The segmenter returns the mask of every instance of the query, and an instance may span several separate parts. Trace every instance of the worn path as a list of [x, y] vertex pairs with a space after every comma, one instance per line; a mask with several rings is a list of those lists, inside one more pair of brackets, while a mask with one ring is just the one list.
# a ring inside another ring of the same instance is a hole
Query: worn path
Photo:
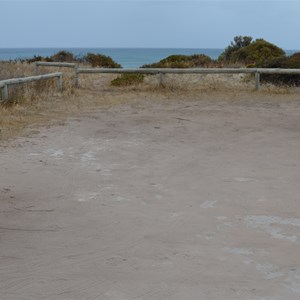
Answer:
[[300, 215], [299, 210], [300, 184], [300, 100], [285, 102], [275, 101], [216, 101], [203, 101], [142, 101], [87, 113], [76, 119], [70, 119], [63, 125], [40, 129], [31, 137], [19, 138], [0, 150], [0, 300], [32, 300], [101, 299], [114, 300], [137, 299], [267, 299], [300, 299]]

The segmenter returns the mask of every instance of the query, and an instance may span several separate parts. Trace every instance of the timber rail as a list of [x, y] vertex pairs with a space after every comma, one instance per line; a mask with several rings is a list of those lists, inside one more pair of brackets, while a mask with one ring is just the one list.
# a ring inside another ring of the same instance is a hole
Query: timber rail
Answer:
[[21, 78], [16, 78], [4, 80], [0, 81], [0, 88], [2, 91], [2, 100], [4, 100], [8, 99], [9, 94], [8, 87], [10, 85], [19, 84], [49, 79], [56, 78], [57, 80], [57, 90], [58, 92], [62, 92], [62, 75], [64, 75], [60, 72], [56, 72], [56, 73], [45, 74], [43, 75], [33, 76]]
[[159, 74], [159, 84], [163, 86], [163, 75], [168, 74], [255, 74], [255, 89], [259, 91], [260, 85], [260, 74], [296, 74], [300, 75], [300, 69], [292, 69], [270, 68], [130, 68], [126, 69], [118, 68], [80, 68], [77, 63], [70, 63], [48, 62], [35, 62], [35, 66], [36, 74], [38, 74], [38, 70], [39, 66], [54, 67], [63, 67], [74, 68], [74, 83], [75, 87], [79, 87], [79, 74], [146, 74]]
[[295, 74], [300, 75], [300, 69], [291, 69], [269, 68], [134, 68], [130, 69], [114, 68], [79, 68], [77, 63], [46, 62], [45, 62], [35, 62], [35, 72], [36, 76], [4, 80], [0, 81], [0, 88], [2, 91], [2, 100], [8, 99], [8, 86], [12, 84], [17, 84], [52, 78], [57, 78], [57, 88], [58, 92], [62, 92], [62, 72], [39, 75], [39, 66], [50, 67], [59, 67], [74, 68], [74, 86], [79, 88], [79, 74], [159, 74], [159, 84], [163, 86], [163, 76], [166, 74], [255, 74], [255, 89], [259, 91], [260, 85], [260, 74]]
[[126, 69], [116, 69], [94, 68], [78, 68], [78, 74], [93, 74], [97, 73], [110, 74], [160, 74], [160, 84], [163, 85], [163, 75], [166, 74], [255, 74], [255, 87], [257, 91], [260, 87], [260, 74], [300, 74], [300, 69], [290, 69], [250, 68], [148, 68]]
[[78, 64], [76, 63], [71, 63], [53, 62], [35, 62], [35, 75], [39, 75], [39, 68], [40, 66], [51, 67], [56, 67], [73, 68], [74, 70], [74, 83], [75, 87], [78, 87]]
[[70, 63], [48, 62], [35, 62], [36, 75], [38, 74], [38, 70], [39, 66], [54, 67], [63, 67], [74, 68], [74, 83], [75, 87], [79, 87], [79, 74], [146, 74], [160, 74], [159, 81], [160, 85], [163, 85], [163, 75], [168, 74], [255, 74], [255, 87], [258, 91], [260, 87], [260, 74], [296, 74], [300, 75], [300, 69], [292, 69], [270, 68], [130, 68], [126, 69], [120, 68], [80, 68], [77, 63]]

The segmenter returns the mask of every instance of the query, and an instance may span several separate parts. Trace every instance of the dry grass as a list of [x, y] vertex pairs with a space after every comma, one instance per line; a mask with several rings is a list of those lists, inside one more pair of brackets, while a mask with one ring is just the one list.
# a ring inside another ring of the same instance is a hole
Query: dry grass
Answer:
[[10, 62], [0, 61], [0, 80], [2, 80], [20, 77], [30, 76], [35, 73], [34, 72], [34, 65], [32, 64], [23, 63], [19, 62]]
[[[159, 76], [153, 75], [146, 76], [143, 83], [127, 87], [111, 87], [110, 82], [119, 75], [99, 74], [80, 74], [80, 89], [75, 89], [73, 85], [73, 69], [45, 68], [40, 68], [40, 73], [46, 73], [60, 71], [64, 73], [62, 94], [57, 94], [55, 80], [49, 80], [16, 86], [10, 89], [10, 97], [9, 101], [0, 105], [0, 140], [6, 140], [25, 133], [24, 129], [47, 124], [62, 120], [71, 115], [77, 115], [81, 113], [93, 110], [98, 106], [103, 108], [122, 103], [135, 102], [146, 98], [152, 100], [158, 99], [163, 101], [174, 98], [201, 100], [207, 96], [228, 99], [240, 99], [245, 94], [265, 97], [272, 95], [284, 95], [293, 94], [295, 90], [264, 84], [259, 92], [254, 91], [254, 79], [248, 76], [238, 75], [165, 75], [163, 88], [159, 84]], [[34, 65], [18, 63], [0, 63], [0, 79], [29, 76], [34, 74]]]
[[[0, 140], [5, 140], [18, 134], [25, 128], [33, 124], [40, 123], [51, 118], [54, 111], [58, 111], [57, 109], [59, 101], [68, 99], [75, 94], [75, 90], [73, 86], [73, 74], [64, 70], [63, 89], [64, 91], [62, 95], [57, 94], [56, 80], [54, 79], [40, 81], [24, 84], [9, 86], [9, 99], [1, 102], [0, 109]], [[31, 76], [34, 74], [34, 64], [23, 63], [19, 62], [0, 62], [0, 80], [22, 77]], [[39, 73], [46, 73], [58, 71], [52, 68], [47, 70], [41, 68]]]

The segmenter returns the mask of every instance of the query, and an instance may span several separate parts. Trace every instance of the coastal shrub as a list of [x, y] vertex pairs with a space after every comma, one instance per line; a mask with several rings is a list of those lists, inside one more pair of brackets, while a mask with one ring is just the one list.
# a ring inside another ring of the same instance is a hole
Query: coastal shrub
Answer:
[[136, 85], [142, 83], [144, 80], [144, 75], [142, 74], [122, 74], [122, 75], [115, 79], [111, 81], [111, 85], [114, 86], [121, 87], [125, 86]]
[[226, 47], [223, 53], [219, 56], [219, 60], [223, 61], [223, 60], [227, 61], [231, 61], [232, 57], [233, 54], [240, 49], [246, 47], [251, 44], [251, 43], [253, 39], [251, 36], [235, 36], [233, 41], [231, 42], [229, 46]]
[[52, 62], [53, 62], [55, 61], [51, 58], [53, 57], [49, 57], [45, 56], [47, 57], [42, 56], [38, 56], [34, 55], [32, 58], [24, 59], [25, 60], [20, 59], [17, 61], [23, 62], [30, 63], [28, 64], [33, 63], [37, 61]]
[[285, 56], [285, 54], [284, 50], [271, 43], [268, 42], [262, 39], [257, 39], [256, 41], [247, 46], [240, 49], [234, 53], [233, 52], [232, 58], [233, 60], [242, 62], [247, 63], [254, 63], [257, 65], [259, 65], [263, 63], [268, 60], [278, 58]]
[[213, 65], [213, 61], [209, 56], [202, 54], [197, 54], [190, 56], [192, 63], [193, 61], [194, 67], [209, 67], [212, 63]]
[[63, 50], [55, 54], [50, 57], [51, 60], [55, 62], [66, 62], [70, 63], [74, 61], [75, 60], [74, 57], [73, 53]]
[[213, 60], [208, 56], [203, 54], [196, 54], [192, 55], [172, 55], [165, 58], [156, 63], [144, 65], [143, 64], [142, 68], [186, 68], [203, 67], [207, 67], [213, 64]]
[[[29, 58], [25, 60], [25, 62], [30, 63], [32, 63], [38, 61], [52, 61], [49, 57], [37, 56], [35, 55], [31, 58]], [[22, 62], [23, 62], [23, 60], [19, 60]]]
[[[38, 56], [35, 55], [31, 58], [24, 60], [24, 62], [31, 63], [38, 61], [51, 62], [68, 62], [70, 63], [76, 60], [73, 54], [73, 53], [66, 51], [63, 50], [56, 53], [51, 56], [42, 56], [38, 55]], [[20, 61], [22, 61], [21, 59]]]
[[121, 68], [121, 65], [115, 62], [111, 57], [100, 54], [88, 53], [84, 56], [76, 56], [71, 52], [67, 52], [69, 51], [62, 50], [49, 57], [38, 56], [34, 56], [31, 58], [24, 60], [28, 63], [32, 63], [37, 61], [54, 62], [66, 62], [70, 63], [72, 62], [85, 63], [89, 64], [93, 67], [114, 68]]
[[115, 62], [111, 57], [100, 54], [87, 53], [87, 55], [83, 57], [83, 61], [88, 63], [93, 67], [114, 68], [121, 68], [121, 65]]
[[[267, 61], [260, 65], [260, 67], [267, 68], [275, 68], [296, 69], [300, 69], [300, 52], [287, 57], [287, 56], [276, 58], [270, 59]], [[261, 81], [276, 84], [280, 84], [292, 86], [300, 86], [300, 75], [294, 74], [286, 74], [282, 75], [278, 74], [262, 74], [261, 77]]]
[[300, 69], [300, 52], [298, 52], [288, 57], [286, 64], [286, 68], [295, 68]]
[[75, 61], [76, 60], [73, 53], [63, 50], [56, 53], [51, 56], [45, 56], [47, 57], [41, 56], [37, 56], [35, 55], [31, 58], [26, 59], [25, 62], [30, 63], [36, 62], [36, 61], [55, 62], [66, 62], [70, 63]]
[[276, 58], [281, 58], [285, 56], [284, 50], [273, 44], [263, 39], [257, 39], [253, 42], [251, 37], [243, 37], [239, 36], [234, 38], [234, 42], [231, 42], [231, 45], [226, 48], [224, 52], [220, 55], [219, 60], [223, 60], [227, 63], [241, 63], [245, 65], [258, 66], [262, 65], [266, 62]]

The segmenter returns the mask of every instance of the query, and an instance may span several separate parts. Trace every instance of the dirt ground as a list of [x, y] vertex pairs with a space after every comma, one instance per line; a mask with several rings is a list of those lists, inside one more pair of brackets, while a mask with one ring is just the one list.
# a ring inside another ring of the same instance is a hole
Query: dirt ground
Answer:
[[300, 94], [285, 95], [252, 92], [224, 95], [216, 92], [194, 98], [175, 94], [161, 99], [141, 93], [128, 92], [127, 97], [134, 100], [108, 107], [93, 109], [55, 125], [28, 129], [29, 135], [18, 138], [0, 147], [0, 300], [64, 300], [103, 299], [107, 300], [146, 299], [194, 300], [201, 299], [300, 299], [300, 293], [300, 150]]

